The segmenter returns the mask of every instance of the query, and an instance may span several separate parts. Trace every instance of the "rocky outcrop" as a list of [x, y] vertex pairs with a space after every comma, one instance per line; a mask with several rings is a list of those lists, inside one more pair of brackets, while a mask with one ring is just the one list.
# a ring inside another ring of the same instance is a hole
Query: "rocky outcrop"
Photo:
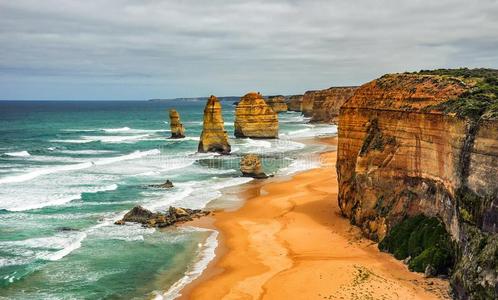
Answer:
[[307, 91], [303, 97], [302, 108], [303, 114], [307, 117], [312, 117], [311, 122], [324, 123], [337, 123], [340, 108], [354, 93], [358, 87], [331, 87], [331, 88], [322, 90], [312, 91]]
[[169, 180], [165, 180], [167, 181], [161, 184], [151, 185], [149, 185], [149, 187], [160, 188], [169, 189], [174, 187], [173, 183]]
[[259, 179], [264, 179], [269, 177], [264, 173], [260, 158], [258, 155], [254, 154], [246, 154], [241, 158], [240, 165], [240, 170], [245, 177], [251, 177]]
[[235, 110], [235, 128], [234, 133], [236, 137], [265, 138], [278, 138], [278, 116], [265, 101], [260, 93], [249, 93], [242, 97]]
[[208, 215], [209, 211], [195, 210], [185, 208], [181, 208], [170, 206], [168, 210], [164, 213], [160, 212], [154, 213], [140, 206], [136, 206], [129, 211], [121, 220], [115, 222], [116, 225], [123, 225], [127, 222], [140, 223], [147, 227], [165, 227], [184, 222], [191, 221], [195, 218], [197, 218]]
[[287, 105], [285, 101], [285, 97], [280, 95], [276, 96], [270, 96], [266, 99], [266, 103], [271, 107], [274, 112], [278, 113], [287, 111], [288, 109]]
[[456, 259], [451, 271], [451, 283], [457, 298], [490, 299], [498, 297], [498, 182], [495, 177], [498, 172], [498, 122], [496, 116], [498, 73], [476, 70], [472, 72], [464, 70], [427, 71], [421, 74], [399, 74], [387, 75], [361, 86], [348, 101], [342, 105], [339, 118], [339, 134], [337, 166], [339, 186], [339, 204], [343, 214], [362, 229], [370, 238], [381, 241], [390, 234], [392, 228], [407, 218], [422, 215], [439, 218], [456, 246], [454, 255]]
[[207, 101], [204, 111], [203, 127], [198, 148], [198, 152], [217, 152], [223, 154], [229, 154], [231, 150], [231, 146], [228, 142], [228, 135], [224, 128], [224, 123], [222, 115], [222, 108], [218, 99], [214, 96], [211, 96]]
[[286, 101], [288, 107], [288, 111], [301, 112], [302, 110], [303, 95], [291, 95], [293, 96], [289, 96]]
[[183, 138], [185, 137], [185, 129], [183, 125], [180, 121], [180, 116], [178, 112], [174, 109], [170, 109], [169, 112], [171, 131], [171, 137], [172, 139]]

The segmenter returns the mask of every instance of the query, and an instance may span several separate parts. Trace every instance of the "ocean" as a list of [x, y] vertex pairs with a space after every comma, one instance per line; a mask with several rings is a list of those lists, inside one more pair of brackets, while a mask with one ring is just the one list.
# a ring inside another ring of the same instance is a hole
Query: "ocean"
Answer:
[[[232, 155], [202, 154], [196, 152], [202, 125], [204, 101], [149, 102], [145, 101], [0, 101], [0, 298], [11, 299], [122, 299], [175, 298], [183, 286], [198, 276], [213, 257], [217, 242], [215, 231], [191, 227], [171, 228], [160, 230], [130, 224], [119, 226], [112, 224], [137, 204], [156, 211], [166, 209], [171, 205], [190, 208], [216, 207], [216, 203], [238, 202], [237, 197], [225, 198], [220, 190], [250, 182], [251, 178], [241, 177], [238, 168], [241, 153], [257, 153], [262, 155], [266, 173], [283, 176], [319, 166], [313, 154], [324, 151], [326, 145], [302, 143], [303, 138], [335, 135], [335, 126], [310, 124], [300, 113], [290, 112], [279, 114], [280, 138], [276, 140], [234, 139], [233, 134], [234, 107], [231, 102], [222, 102], [225, 125], [232, 147]], [[186, 139], [168, 140], [170, 134], [168, 111], [171, 107], [177, 109], [186, 128]], [[168, 178], [176, 186], [169, 190], [152, 188], [148, 185], [163, 183]]]

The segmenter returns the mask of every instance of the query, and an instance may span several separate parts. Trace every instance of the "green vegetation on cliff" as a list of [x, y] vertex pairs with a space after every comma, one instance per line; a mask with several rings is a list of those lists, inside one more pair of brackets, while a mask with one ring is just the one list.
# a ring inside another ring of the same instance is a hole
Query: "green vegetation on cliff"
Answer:
[[498, 118], [498, 70], [494, 69], [483, 69], [485, 68], [475, 69], [462, 68], [460, 69], [450, 69], [422, 70], [417, 74], [430, 75], [447, 76], [456, 78], [472, 86], [473, 87], [456, 99], [445, 102], [432, 108], [441, 110], [447, 113], [455, 113], [461, 117], [466, 117], [473, 120], [477, 120], [482, 117], [490, 119], [494, 119]]
[[424, 272], [427, 266], [430, 265], [436, 270], [437, 274], [448, 274], [454, 263], [454, 248], [449, 235], [445, 229], [443, 224], [436, 218], [431, 218], [421, 215], [408, 218], [392, 228], [388, 234], [379, 244], [379, 249], [390, 252], [398, 259], [404, 259], [410, 256], [409, 265], [409, 269], [413, 271]]

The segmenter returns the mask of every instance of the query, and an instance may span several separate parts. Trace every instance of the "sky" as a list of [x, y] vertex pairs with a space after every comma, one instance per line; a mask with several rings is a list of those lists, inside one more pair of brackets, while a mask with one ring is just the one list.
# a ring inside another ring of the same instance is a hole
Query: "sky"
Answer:
[[242, 95], [250, 91], [258, 91], [264, 94], [301, 94], [308, 90], [348, 85], [360, 85], [387, 73], [446, 67], [498, 67], [498, 0], [413, 0], [409, 1], [393, 0], [308, 1], [290, 0], [275, 1], [203, 0], [80, 0], [0, 0], [0, 99], [9, 100], [136, 100], [159, 98]]

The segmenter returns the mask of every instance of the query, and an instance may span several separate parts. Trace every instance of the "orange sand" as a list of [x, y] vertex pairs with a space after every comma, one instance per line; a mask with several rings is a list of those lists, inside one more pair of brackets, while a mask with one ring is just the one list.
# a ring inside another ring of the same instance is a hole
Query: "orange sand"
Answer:
[[257, 187], [256, 195], [249, 198], [243, 207], [236, 211], [216, 213], [212, 218], [201, 222], [215, 227], [220, 233], [220, 247], [217, 252], [217, 258], [208, 267], [202, 276], [182, 291], [183, 299], [386, 299], [447, 299], [448, 282], [438, 279], [426, 279], [420, 274], [410, 272], [405, 265], [388, 254], [379, 252], [375, 243], [362, 237], [358, 229], [350, 225], [348, 220], [341, 216], [337, 203], [337, 183], [335, 167], [336, 152], [322, 154], [322, 168], [304, 172], [287, 181], [263, 183]]

